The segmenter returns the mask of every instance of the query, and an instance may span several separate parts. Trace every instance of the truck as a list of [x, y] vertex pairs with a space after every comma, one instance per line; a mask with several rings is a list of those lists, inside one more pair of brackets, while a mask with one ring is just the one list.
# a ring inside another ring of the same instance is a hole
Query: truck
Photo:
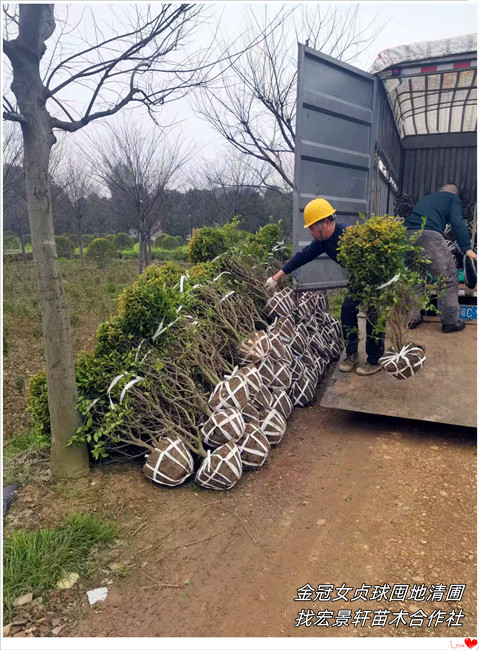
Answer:
[[[475, 33], [454, 38], [422, 42], [388, 49], [380, 53], [369, 73], [299, 43], [293, 210], [293, 252], [301, 251], [311, 240], [302, 215], [305, 205], [316, 197], [326, 198], [335, 208], [338, 221], [347, 225], [356, 223], [360, 214], [394, 214], [398, 199], [405, 195], [416, 201], [447, 183], [456, 183], [469, 206], [477, 204], [477, 45]], [[335, 369], [321, 398], [321, 406], [360, 412], [474, 427], [477, 421], [476, 400], [476, 290], [459, 283], [461, 317], [468, 319], [464, 331], [452, 334], [443, 334], [437, 317], [426, 315], [425, 322], [410, 335], [414, 342], [426, 346], [428, 361], [418, 375], [405, 381], [397, 380], [382, 372], [365, 378]], [[347, 286], [346, 272], [324, 254], [293, 273], [293, 285], [296, 291], [315, 290], [326, 292]]]

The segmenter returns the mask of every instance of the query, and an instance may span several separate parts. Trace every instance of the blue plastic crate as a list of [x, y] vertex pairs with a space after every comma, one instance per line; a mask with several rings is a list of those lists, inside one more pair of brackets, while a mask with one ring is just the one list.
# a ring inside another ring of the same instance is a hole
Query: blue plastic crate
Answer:
[[477, 305], [460, 305], [459, 315], [460, 319], [465, 320], [477, 320]]

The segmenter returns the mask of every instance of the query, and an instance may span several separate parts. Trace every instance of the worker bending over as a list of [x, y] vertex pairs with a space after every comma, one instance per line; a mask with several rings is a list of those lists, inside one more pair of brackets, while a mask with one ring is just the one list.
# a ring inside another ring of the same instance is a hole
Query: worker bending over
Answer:
[[[448, 333], [464, 330], [465, 323], [459, 319], [458, 280], [454, 258], [443, 236], [446, 224], [450, 224], [459, 246], [464, 253], [472, 259], [477, 260], [477, 256], [472, 249], [468, 231], [462, 215], [462, 204], [458, 197], [459, 190], [456, 184], [446, 184], [437, 192], [426, 196], [416, 204], [404, 223], [409, 231], [416, 231], [422, 228], [423, 217], [426, 217], [425, 228], [416, 242], [424, 249], [426, 259], [431, 260], [428, 269], [436, 278], [444, 277], [446, 289], [444, 295], [439, 298], [438, 304], [443, 332]], [[412, 316], [410, 328], [416, 328], [422, 321], [422, 316], [418, 310]]]
[[[270, 289], [274, 288], [283, 276], [312, 261], [324, 252], [337, 263], [338, 241], [347, 226], [335, 221], [335, 210], [328, 201], [322, 198], [316, 198], [307, 204], [304, 210], [305, 228], [309, 228], [314, 241], [301, 251], [297, 253], [284, 265], [282, 269], [267, 280], [266, 287]], [[339, 369], [344, 372], [352, 371], [359, 364], [358, 347], [358, 317], [359, 303], [348, 294], [343, 303], [341, 311], [341, 320], [346, 350], [346, 358], [339, 364]], [[384, 351], [384, 334], [373, 335], [373, 327], [377, 320], [377, 314], [369, 311], [366, 326], [366, 344], [367, 362], [356, 369], [358, 375], [371, 375], [382, 369], [378, 362]]]

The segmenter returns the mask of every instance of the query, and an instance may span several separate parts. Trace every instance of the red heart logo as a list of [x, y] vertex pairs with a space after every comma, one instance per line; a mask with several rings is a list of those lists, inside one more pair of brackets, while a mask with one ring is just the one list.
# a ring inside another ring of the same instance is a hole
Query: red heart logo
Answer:
[[477, 644], [477, 640], [475, 639], [471, 640], [470, 638], [466, 638], [465, 641], [465, 643], [469, 649], [470, 649], [476, 646]]

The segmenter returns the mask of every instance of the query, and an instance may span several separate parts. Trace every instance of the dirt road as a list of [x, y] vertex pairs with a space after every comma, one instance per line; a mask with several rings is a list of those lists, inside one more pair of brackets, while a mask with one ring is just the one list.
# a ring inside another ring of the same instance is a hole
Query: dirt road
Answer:
[[[83, 599], [82, 612], [77, 622], [67, 625], [63, 633], [73, 636], [425, 636], [476, 637], [476, 461], [474, 430], [328, 410], [317, 405], [294, 413], [289, 422], [287, 434], [260, 472], [247, 474], [230, 493], [201, 492], [185, 486], [172, 490], [160, 488], [143, 479], [136, 469], [113, 469], [89, 480], [82, 507], [102, 508], [104, 515], [116, 511], [129, 527], [128, 541], [114, 555], [117, 563], [126, 562], [123, 578], [113, 580], [107, 600], [94, 612]], [[408, 601], [295, 601], [298, 589], [309, 583], [315, 590], [320, 583], [351, 587], [350, 599], [363, 584], [371, 586], [389, 584], [468, 584], [461, 602]], [[366, 626], [332, 626], [336, 619], [329, 619], [329, 626], [295, 625], [299, 611], [353, 609], [352, 617], [357, 609], [405, 611], [407, 625]], [[448, 612], [463, 609], [462, 627], [433, 626], [409, 627], [408, 615], [422, 609], [428, 615], [438, 609]], [[100, 586], [98, 578], [87, 587]]]

